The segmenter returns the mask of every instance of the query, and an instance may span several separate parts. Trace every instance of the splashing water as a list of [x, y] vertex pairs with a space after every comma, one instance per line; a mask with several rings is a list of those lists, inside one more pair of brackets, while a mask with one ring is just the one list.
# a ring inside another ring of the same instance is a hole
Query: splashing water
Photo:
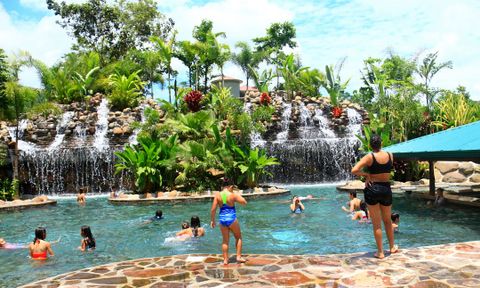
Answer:
[[98, 119], [96, 125], [96, 129], [94, 137], [93, 145], [98, 151], [102, 151], [108, 148], [108, 139], [106, 135], [108, 131], [108, 116], [109, 112], [108, 103], [107, 99], [103, 98], [101, 102], [97, 109], [97, 115]]

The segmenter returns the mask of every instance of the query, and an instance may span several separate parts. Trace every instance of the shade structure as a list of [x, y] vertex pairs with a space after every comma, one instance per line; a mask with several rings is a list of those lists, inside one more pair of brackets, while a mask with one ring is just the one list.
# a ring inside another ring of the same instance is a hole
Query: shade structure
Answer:
[[395, 159], [412, 160], [441, 161], [446, 161], [450, 160], [455, 161], [480, 161], [480, 120], [472, 123], [453, 128], [428, 135], [397, 144], [386, 147], [384, 150], [393, 153]]

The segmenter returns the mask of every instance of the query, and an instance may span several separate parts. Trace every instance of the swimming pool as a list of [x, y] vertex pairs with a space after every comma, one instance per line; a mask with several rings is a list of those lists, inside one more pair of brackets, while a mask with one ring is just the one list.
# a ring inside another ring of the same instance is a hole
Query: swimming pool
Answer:
[[[88, 199], [86, 207], [78, 206], [74, 199], [58, 199], [58, 206], [4, 213], [0, 213], [0, 236], [11, 242], [29, 242], [33, 240], [33, 231], [38, 225], [47, 227], [47, 240], [51, 241], [61, 237], [61, 242], [52, 246], [56, 256], [44, 262], [29, 260], [27, 250], [0, 250], [0, 287], [13, 287], [54, 275], [91, 266], [137, 258], [190, 253], [220, 253], [221, 236], [218, 227], [214, 230], [206, 227], [209, 222], [210, 203], [167, 204], [143, 206], [111, 205], [105, 197]], [[302, 195], [312, 194], [323, 199], [304, 202], [306, 210], [302, 215], [291, 215], [288, 209], [288, 196], [265, 199], [251, 200], [248, 205], [237, 209], [244, 237], [244, 253], [313, 254], [348, 253], [376, 250], [370, 225], [351, 221], [340, 208], [348, 199], [347, 193], [337, 193], [333, 186], [294, 186], [289, 188], [293, 194]], [[401, 214], [400, 232], [396, 234], [397, 242], [401, 247], [412, 247], [480, 239], [480, 212], [473, 209], [450, 207], [436, 209], [428, 207], [420, 200], [395, 197], [393, 210]], [[188, 219], [193, 215], [199, 215], [207, 235], [201, 239], [181, 243], [168, 241], [180, 227], [182, 220]], [[93, 252], [83, 253], [76, 249], [80, 243], [80, 229], [81, 225], [90, 225], [97, 242], [97, 249]], [[156, 209], [161, 209], [165, 215], [163, 220], [147, 224], [143, 222], [154, 215]], [[234, 252], [232, 239], [230, 253]]]

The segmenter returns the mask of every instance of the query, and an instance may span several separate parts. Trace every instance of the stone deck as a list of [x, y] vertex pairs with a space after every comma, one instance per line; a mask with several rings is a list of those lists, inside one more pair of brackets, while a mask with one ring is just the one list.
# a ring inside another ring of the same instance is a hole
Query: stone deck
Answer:
[[[109, 198], [110, 203], [117, 204], [150, 204], [160, 202], [181, 202], [204, 201], [210, 201], [214, 196], [216, 191], [212, 191], [210, 194], [202, 193], [189, 193], [173, 191], [171, 192], [160, 192], [148, 198], [143, 197], [143, 195], [133, 194], [124, 194], [116, 198]], [[238, 193], [246, 198], [272, 197], [280, 195], [289, 194], [291, 191], [277, 187], [269, 187], [267, 188], [256, 188], [250, 191], [244, 190], [236, 190], [235, 193]]]
[[31, 288], [50, 287], [221, 287], [382, 287], [408, 287], [413, 288], [436, 287], [480, 287], [480, 241], [476, 241], [400, 250], [399, 254], [387, 255], [386, 259], [380, 260], [372, 257], [373, 253], [361, 253], [323, 256], [317, 255], [245, 255], [247, 262], [243, 264], [234, 263], [224, 266], [220, 255], [212, 254], [183, 255], [133, 260], [109, 264], [68, 273], [23, 286]]
[[0, 204], [0, 211], [13, 210], [31, 208], [36, 207], [40, 207], [52, 205], [56, 205], [58, 201], [49, 199], [41, 202], [37, 202], [33, 200], [22, 200], [6, 201], [2, 201]]

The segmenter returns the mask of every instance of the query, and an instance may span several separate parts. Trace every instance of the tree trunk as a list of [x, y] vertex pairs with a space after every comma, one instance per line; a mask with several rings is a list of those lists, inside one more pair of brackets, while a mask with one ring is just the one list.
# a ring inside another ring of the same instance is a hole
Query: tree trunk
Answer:
[[188, 67], [189, 71], [188, 70], [189, 80], [189, 87], [192, 88], [192, 68], [190, 67]]
[[[13, 180], [18, 179], [19, 177], [18, 173], [19, 169], [18, 170], [19, 162], [19, 152], [18, 148], [19, 128], [19, 117], [17, 116], [15, 136], [14, 154], [13, 161]], [[15, 194], [14, 198], [18, 198], [19, 194], [19, 189], [18, 191], [19, 186], [17, 185], [15, 188]]]
[[204, 94], [208, 93], [207, 92], [207, 88], [208, 76], [208, 66], [205, 67], [204, 83]]
[[223, 65], [221, 68], [221, 75], [222, 85], [222, 89], [224, 86], [224, 78], [223, 69]]
[[171, 98], [171, 88], [170, 90], [171, 86], [170, 88], [171, 84], [170, 86], [171, 82], [171, 74], [169, 70], [168, 75], [168, 89], [169, 99], [169, 103], [172, 103]]
[[428, 160], [429, 166], [429, 195], [434, 196], [435, 194], [435, 176], [434, 161], [430, 160], [429, 162]]
[[175, 100], [175, 104], [178, 108], [177, 104], [178, 106], [177, 99], [177, 95], [176, 97], [177, 93], [177, 77], [175, 77], [174, 82], [174, 94]]
[[246, 88], [245, 95], [246, 93], [249, 89], [249, 75], [247, 72], [246, 79]]

